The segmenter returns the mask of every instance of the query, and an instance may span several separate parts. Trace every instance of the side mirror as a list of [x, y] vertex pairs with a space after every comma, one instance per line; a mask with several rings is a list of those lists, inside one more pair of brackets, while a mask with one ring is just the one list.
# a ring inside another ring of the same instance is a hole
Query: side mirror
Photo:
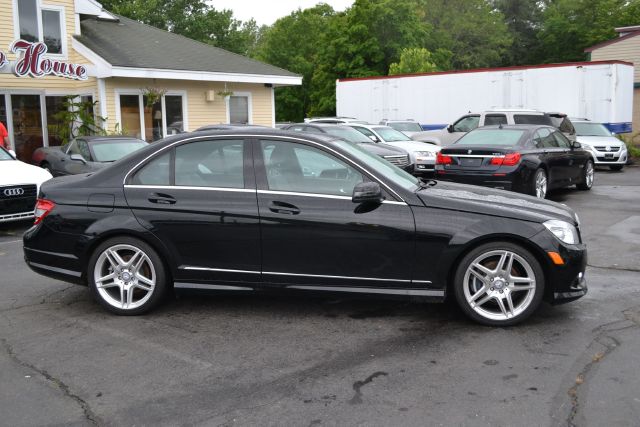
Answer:
[[446, 129], [449, 133], [453, 133], [454, 132], [454, 128], [453, 125], [448, 125]]
[[379, 142], [380, 142], [379, 138], [378, 138], [374, 135], [370, 135], [369, 138], [370, 139], [374, 142], [378, 143]]
[[362, 182], [357, 184], [354, 188], [352, 199], [353, 203], [361, 204], [364, 203], [373, 203], [380, 204], [383, 200], [382, 195], [382, 191], [380, 185], [376, 182]]
[[86, 161], [82, 155], [78, 154], [71, 154], [70, 159], [74, 161], [78, 161], [84, 164], [86, 164]]
[[578, 149], [582, 148], [582, 146], [579, 142], [575, 141], [573, 141], [571, 147], [574, 149]]

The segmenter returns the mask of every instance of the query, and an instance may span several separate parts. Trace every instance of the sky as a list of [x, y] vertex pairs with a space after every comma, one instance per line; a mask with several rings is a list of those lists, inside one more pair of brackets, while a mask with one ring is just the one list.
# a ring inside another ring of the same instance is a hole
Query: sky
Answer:
[[299, 8], [303, 9], [315, 6], [317, 3], [322, 2], [329, 4], [336, 10], [341, 11], [353, 4], [353, 0], [251, 0], [209, 0], [208, 3], [218, 10], [223, 9], [229, 9], [233, 11], [235, 18], [244, 21], [254, 18], [258, 25], [270, 25], [279, 18], [288, 15]]

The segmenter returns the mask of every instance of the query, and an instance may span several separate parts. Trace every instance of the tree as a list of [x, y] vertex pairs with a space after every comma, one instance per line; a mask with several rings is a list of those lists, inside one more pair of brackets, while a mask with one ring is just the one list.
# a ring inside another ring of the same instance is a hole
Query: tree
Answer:
[[537, 33], [540, 27], [542, 19], [542, 2], [529, 0], [493, 0], [493, 6], [502, 13], [513, 41], [511, 46], [503, 59], [503, 65], [518, 65], [531, 64], [535, 62], [535, 56], [539, 48], [540, 43], [537, 37]]
[[439, 48], [448, 50], [452, 52], [451, 64], [454, 69], [464, 69], [482, 67], [490, 67], [502, 64], [504, 58], [513, 42], [513, 38], [509, 32], [503, 16], [499, 10], [495, 9], [489, 0], [418, 0], [424, 12], [424, 20], [429, 36], [425, 41], [424, 47], [434, 52]]
[[[437, 65], [435, 56], [428, 50], [424, 48], [404, 48], [401, 53], [399, 62], [391, 64], [389, 68], [389, 75], [434, 72], [442, 69]], [[447, 56], [450, 56], [450, 52], [447, 51]]]
[[540, 43], [537, 59], [542, 62], [556, 62], [577, 61], [586, 60], [584, 49], [590, 46], [615, 37], [614, 27], [637, 25], [640, 21], [640, 1], [633, 0], [546, 0], [545, 4], [541, 26], [537, 36]]

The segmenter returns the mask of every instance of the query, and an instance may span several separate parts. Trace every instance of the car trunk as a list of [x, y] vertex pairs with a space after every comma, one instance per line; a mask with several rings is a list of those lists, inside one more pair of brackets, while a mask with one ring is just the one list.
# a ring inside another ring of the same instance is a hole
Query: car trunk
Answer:
[[490, 147], [468, 146], [446, 147], [441, 150], [442, 155], [451, 157], [452, 162], [446, 166], [446, 170], [457, 171], [484, 171], [489, 172], [497, 170], [501, 165], [496, 164], [491, 164], [492, 158], [501, 157], [513, 150], [509, 147]]

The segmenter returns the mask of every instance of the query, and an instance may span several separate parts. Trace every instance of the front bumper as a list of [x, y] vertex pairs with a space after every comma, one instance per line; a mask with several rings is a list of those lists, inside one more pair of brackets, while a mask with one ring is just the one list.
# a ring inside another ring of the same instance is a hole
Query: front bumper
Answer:
[[6, 214], [0, 214], [0, 223], [16, 221], [31, 219], [35, 216], [33, 211], [29, 211], [27, 212], [18, 213]]
[[610, 165], [625, 165], [628, 160], [628, 152], [625, 148], [617, 152], [603, 152], [592, 149], [588, 151], [592, 157], [595, 165], [599, 165], [603, 166]]

